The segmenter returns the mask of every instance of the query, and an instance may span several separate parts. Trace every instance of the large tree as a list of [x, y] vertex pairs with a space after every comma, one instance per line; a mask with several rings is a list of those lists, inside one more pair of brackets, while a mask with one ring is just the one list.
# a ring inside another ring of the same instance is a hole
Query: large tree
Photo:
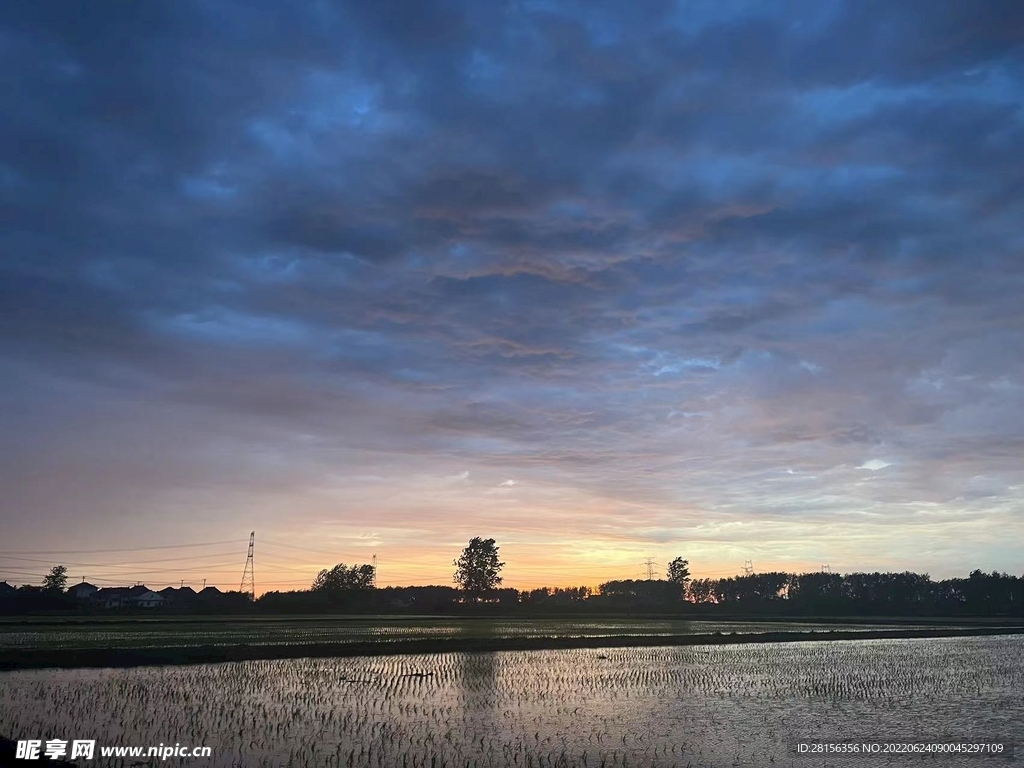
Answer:
[[497, 546], [494, 539], [482, 539], [474, 536], [459, 558], [453, 562], [457, 569], [454, 576], [454, 580], [468, 597], [476, 601], [501, 585], [502, 579], [499, 574], [504, 565], [499, 559]]
[[349, 567], [342, 562], [330, 569], [321, 570], [311, 586], [311, 591], [324, 593], [333, 596], [348, 592], [365, 591], [374, 588], [374, 581], [375, 571], [374, 566], [366, 564], [358, 566], [354, 565]]
[[680, 557], [677, 557], [669, 563], [667, 570], [667, 580], [679, 587], [680, 595], [685, 594], [686, 587], [690, 579], [690, 573], [688, 567], [688, 561]]
[[56, 592], [63, 592], [67, 583], [67, 568], [63, 565], [58, 565], [53, 567], [48, 575], [44, 577], [43, 582], [44, 589]]

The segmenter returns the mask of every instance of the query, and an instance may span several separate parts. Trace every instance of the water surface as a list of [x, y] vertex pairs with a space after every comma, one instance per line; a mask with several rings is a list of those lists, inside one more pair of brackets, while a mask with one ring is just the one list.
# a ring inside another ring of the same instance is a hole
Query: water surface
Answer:
[[[934, 639], [845, 641], [660, 648], [629, 648], [266, 661], [173, 667], [21, 671], [0, 674], [0, 731], [14, 738], [95, 738], [101, 743], [147, 744], [176, 743], [212, 746], [214, 758], [188, 764], [264, 766], [571, 766], [820, 766], [823, 760], [794, 754], [795, 740], [874, 739], [912, 741], [1010, 738], [1024, 724], [1024, 642], [1017, 636]], [[830, 759], [826, 765], [996, 765], [1006, 761], [950, 756]]]

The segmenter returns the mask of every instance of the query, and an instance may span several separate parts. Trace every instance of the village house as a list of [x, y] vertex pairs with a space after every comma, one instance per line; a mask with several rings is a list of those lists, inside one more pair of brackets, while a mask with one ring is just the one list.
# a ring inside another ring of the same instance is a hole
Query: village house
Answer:
[[87, 582], [83, 581], [74, 585], [67, 590], [68, 594], [75, 599], [80, 601], [90, 599], [93, 595], [99, 591], [99, 588]]
[[164, 598], [161, 594], [146, 587], [143, 584], [130, 589], [128, 593], [126, 602], [128, 607], [143, 608], [158, 608], [164, 605]]
[[197, 594], [194, 589], [188, 586], [183, 586], [178, 588], [170, 587], [166, 587], [158, 592], [164, 599], [166, 605], [173, 605], [177, 606], [186, 605], [196, 600]]
[[208, 586], [201, 590], [198, 595], [201, 599], [209, 601], [215, 601], [222, 597], [224, 593], [219, 588], [212, 586]]
[[164, 605], [164, 596], [142, 585], [137, 585], [133, 587], [113, 587], [100, 589], [92, 595], [91, 601], [107, 609], [132, 608], [157, 608]]
[[106, 587], [97, 590], [90, 598], [90, 602], [107, 609], [111, 609], [123, 607], [126, 594], [129, 588], [125, 587]]

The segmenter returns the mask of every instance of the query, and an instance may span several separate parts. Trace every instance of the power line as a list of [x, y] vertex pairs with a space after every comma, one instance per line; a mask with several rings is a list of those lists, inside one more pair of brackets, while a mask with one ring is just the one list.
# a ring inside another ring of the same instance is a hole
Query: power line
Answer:
[[261, 572], [273, 571], [274, 572], [282, 572], [305, 573], [318, 572], [320, 569], [316, 566], [297, 567], [291, 566], [283, 566], [267, 560], [261, 553]]
[[118, 552], [131, 552], [170, 549], [178, 549], [194, 547], [200, 547], [229, 544], [237, 544], [238, 540], [222, 540], [224, 541], [207, 542], [188, 544], [166, 545], [143, 547], [82, 550], [62, 550], [40, 551], [19, 550], [9, 551], [0, 551], [0, 555], [37, 555], [86, 554]]
[[[188, 555], [179, 557], [150, 559], [117, 563], [96, 563], [80, 561], [63, 560], [62, 564], [75, 567], [98, 567], [102, 568], [117, 567], [132, 567], [137, 564], [142, 564], [184, 561], [188, 562], [219, 557], [230, 557], [237, 552], [219, 552], [201, 555]], [[2, 555], [0, 559], [23, 562], [45, 564], [49, 565], [53, 563], [52, 559], [27, 558], [10, 555]]]
[[325, 561], [303, 556], [297, 556], [285, 554], [275, 551], [268, 551], [262, 547], [264, 543], [261, 539], [261, 564], [271, 559], [275, 562], [280, 561], [303, 564], [312, 567], [322, 568], [325, 564]]
[[274, 547], [280, 547], [311, 552], [324, 555], [331, 557], [336, 557], [340, 554], [336, 551], [332, 552], [308, 547], [280, 542], [261, 540], [261, 544], [266, 546], [267, 545]]
[[[117, 577], [118, 576], [136, 575], [180, 573], [194, 571], [208, 571], [218, 569], [230, 569], [237, 568], [237, 561], [212, 564], [204, 564], [188, 566], [170, 567], [140, 570], [138, 569], [128, 569], [109, 571], [110, 575]], [[97, 572], [102, 572], [107, 569], [100, 568]]]
[[[196, 573], [186, 574], [183, 580], [177, 573], [144, 573], [140, 572], [120, 575], [115, 574], [102, 576], [85, 575], [86, 581], [98, 585], [116, 586], [120, 585], [142, 583], [175, 583], [182, 580], [191, 582], [201, 580]], [[25, 584], [33, 585], [43, 582], [45, 574], [19, 574], [7, 572], [6, 578]], [[218, 577], [218, 581], [224, 581], [224, 577]]]

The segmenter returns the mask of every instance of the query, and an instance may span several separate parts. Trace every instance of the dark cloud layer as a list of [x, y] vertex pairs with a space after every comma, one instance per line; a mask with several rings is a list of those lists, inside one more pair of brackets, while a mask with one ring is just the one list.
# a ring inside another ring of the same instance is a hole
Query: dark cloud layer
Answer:
[[[975, 565], [1018, 570], [1022, 551], [1002, 535], [1021, 521], [1024, 435], [1024, 231], [1024, 166], [1024, 6], [1018, 2], [473, 2], [11, 4], [0, 13], [0, 336], [3, 514], [21, 536], [48, 544], [55, 531], [133, 538], [175, 516], [232, 532], [257, 514], [289, 536], [365, 534], [381, 550], [442, 546], [484, 526], [522, 549], [522, 580], [545, 580], [542, 540], [573, 541], [597, 563], [631, 562], [653, 542], [724, 567], [738, 561], [958, 570]], [[907, 551], [900, 538], [928, 542], [928, 556]], [[296, 510], [292, 527], [280, 520], [281, 504]]]

